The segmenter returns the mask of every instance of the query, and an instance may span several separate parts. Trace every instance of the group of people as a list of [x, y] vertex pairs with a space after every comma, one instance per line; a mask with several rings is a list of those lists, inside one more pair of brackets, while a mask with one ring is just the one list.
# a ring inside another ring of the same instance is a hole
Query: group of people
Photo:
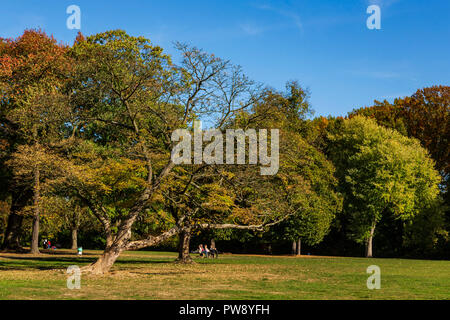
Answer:
[[51, 241], [46, 239], [44, 239], [43, 242], [43, 248], [46, 249], [56, 249], [56, 247], [54, 246], [52, 246]]
[[209, 250], [208, 247], [205, 243], [205, 245], [200, 244], [198, 249], [200, 257], [206, 258], [210, 258], [210, 257], [214, 258], [218, 258], [218, 251], [215, 247], [211, 247]]

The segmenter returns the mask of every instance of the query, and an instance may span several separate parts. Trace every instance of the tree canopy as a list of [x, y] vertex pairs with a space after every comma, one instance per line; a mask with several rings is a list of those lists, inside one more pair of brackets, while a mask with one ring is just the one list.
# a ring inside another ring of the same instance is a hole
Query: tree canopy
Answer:
[[434, 162], [418, 140], [406, 137], [394, 130], [381, 127], [374, 120], [358, 116], [342, 121], [342, 126], [337, 134], [330, 134], [331, 147], [331, 157], [337, 168], [337, 172], [340, 182], [340, 189], [344, 195], [344, 209], [350, 217], [352, 233], [351, 237], [358, 241], [367, 243], [367, 256], [372, 256], [372, 241], [377, 223], [381, 220], [382, 215], [391, 211], [397, 219], [406, 220], [412, 219], [423, 207], [430, 206], [439, 194], [438, 185], [440, 181], [440, 176], [434, 168]]

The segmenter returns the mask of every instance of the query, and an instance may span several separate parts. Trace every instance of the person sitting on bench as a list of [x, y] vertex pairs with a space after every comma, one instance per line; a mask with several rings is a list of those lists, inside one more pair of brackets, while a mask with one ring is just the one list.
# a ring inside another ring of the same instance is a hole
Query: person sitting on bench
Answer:
[[218, 250], [214, 247], [216, 246], [212, 246], [210, 249], [210, 255], [214, 258], [218, 258]]
[[204, 249], [205, 257], [208, 258], [209, 258], [210, 254], [210, 250], [208, 248], [206, 244], [204, 245]]
[[199, 250], [199, 256], [202, 257], [203, 257], [205, 252], [204, 251], [203, 245], [201, 243], [199, 246], [198, 252]]

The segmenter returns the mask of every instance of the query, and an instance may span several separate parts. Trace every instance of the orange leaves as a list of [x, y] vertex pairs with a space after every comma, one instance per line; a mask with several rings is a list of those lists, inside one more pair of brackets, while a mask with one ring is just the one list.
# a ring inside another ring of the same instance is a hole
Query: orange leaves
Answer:
[[0, 76], [2, 82], [8, 82], [12, 90], [11, 94], [18, 94], [21, 87], [25, 86], [34, 85], [45, 80], [47, 78], [51, 78], [54, 82], [60, 74], [65, 74], [70, 67], [71, 63], [66, 55], [67, 50], [66, 46], [57, 44], [54, 38], [48, 36], [40, 30], [26, 30], [23, 35], [13, 40], [2, 40], [2, 45], [0, 48]]
[[75, 44], [78, 44], [83, 42], [87, 40], [86, 39], [83, 34], [79, 31], [77, 34], [77, 36], [75, 40]]

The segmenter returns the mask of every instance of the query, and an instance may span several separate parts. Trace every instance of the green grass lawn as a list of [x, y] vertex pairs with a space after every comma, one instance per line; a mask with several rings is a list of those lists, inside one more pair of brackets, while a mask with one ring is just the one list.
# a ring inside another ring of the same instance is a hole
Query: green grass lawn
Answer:
[[[58, 254], [43, 254], [39, 256], [7, 254], [0, 254], [0, 299], [376, 299], [450, 299], [450, 261], [409, 260], [403, 259], [328, 258], [312, 257], [282, 257], [231, 255], [223, 255], [218, 259], [194, 259], [198, 263], [191, 265], [183, 265], [172, 263], [177, 254], [165, 252], [126, 252], [120, 258], [109, 275], [103, 276], [81, 275], [81, 290], [68, 290], [66, 284], [66, 268], [71, 265], [83, 266], [95, 260], [100, 251], [86, 251], [82, 258], [69, 251], [63, 251]], [[366, 281], [369, 276], [365, 271], [369, 265], [378, 265], [381, 269], [381, 290], [367, 290]]]

